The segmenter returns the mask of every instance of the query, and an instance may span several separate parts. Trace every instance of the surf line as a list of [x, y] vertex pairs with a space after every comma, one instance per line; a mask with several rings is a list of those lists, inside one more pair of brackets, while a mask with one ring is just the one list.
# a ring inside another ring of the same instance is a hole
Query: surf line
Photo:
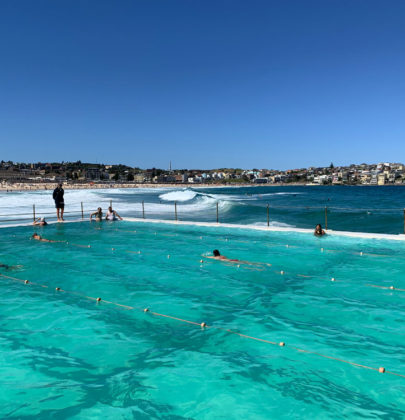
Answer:
[[[75, 295], [88, 300], [94, 301], [98, 304], [104, 303], [128, 310], [132, 310], [136, 309], [141, 310], [146, 314], [158, 317], [161, 317], [199, 327], [203, 330], [208, 329], [215, 329], [223, 331], [230, 334], [236, 335], [242, 338], [276, 346], [282, 348], [288, 345], [284, 342], [277, 342], [244, 334], [222, 326], [209, 325], [205, 322], [200, 323], [193, 321], [173, 316], [152, 311], [148, 308], [142, 308], [121, 304], [116, 302], [105, 300], [99, 297], [94, 297], [80, 293], [66, 290], [56, 287], [54, 291]], [[368, 370], [373, 370], [381, 373], [385, 373], [399, 377], [405, 378], [405, 375], [390, 371], [387, 370], [383, 367], [376, 368], [371, 366], [365, 365], [339, 358], [290, 345], [289, 348], [290, 348], [300, 353], [305, 353], [332, 360]], [[0, 274], [1, 277], [21, 283], [45, 288], [49, 288], [49, 286], [27, 280], [17, 278]]]

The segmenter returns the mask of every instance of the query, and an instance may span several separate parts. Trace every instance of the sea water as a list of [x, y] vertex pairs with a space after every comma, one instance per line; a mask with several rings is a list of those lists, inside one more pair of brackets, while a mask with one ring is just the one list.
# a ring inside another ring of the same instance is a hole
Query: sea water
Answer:
[[[184, 187], [89, 190], [65, 190], [66, 219], [81, 217], [81, 203], [83, 203], [85, 219], [100, 206], [105, 211], [111, 202], [120, 215], [126, 216], [173, 220], [176, 216], [175, 202], [178, 220], [205, 221], [216, 222], [218, 209], [218, 218], [219, 222], [267, 226], [267, 205], [269, 205], [269, 225], [275, 227], [279, 226], [286, 227], [312, 228], [319, 223], [325, 225], [325, 207], [327, 207], [327, 221], [329, 229], [363, 232], [390, 233], [404, 233], [405, 186], [289, 186], [285, 187], [267, 186], [255, 187], [232, 187], [214, 188]], [[27, 191], [25, 192], [0, 192], [0, 224], [9, 219], [28, 222], [32, 220], [34, 204], [37, 217], [45, 216], [51, 220], [55, 218], [55, 210], [51, 191]]]
[[[336, 236], [319, 238], [303, 233], [259, 232], [243, 229], [126, 222], [106, 223], [85, 222], [50, 225], [45, 228], [17, 227], [0, 229], [0, 263], [23, 266], [13, 269], [0, 268], [0, 274], [41, 284], [33, 285], [0, 276], [0, 418], [54, 418], [175, 419], [382, 418], [399, 419], [405, 417], [405, 378], [360, 367], [296, 350], [301, 349], [375, 368], [384, 367], [387, 371], [405, 375], [405, 334], [404, 323], [405, 293], [388, 287], [405, 288], [405, 244], [401, 242]], [[264, 264], [260, 265], [230, 264], [209, 259], [214, 248], [228, 257]], [[29, 240], [34, 230], [49, 239], [68, 242], [46, 243]], [[287, 344], [283, 347], [229, 333], [227, 329], [252, 337]], [[151, 311], [200, 324], [205, 321], [209, 328], [155, 315]], [[132, 310], [103, 302], [109, 301], [137, 308]], [[87, 297], [102, 297], [99, 303]], [[57, 287], [74, 293], [55, 291]]]

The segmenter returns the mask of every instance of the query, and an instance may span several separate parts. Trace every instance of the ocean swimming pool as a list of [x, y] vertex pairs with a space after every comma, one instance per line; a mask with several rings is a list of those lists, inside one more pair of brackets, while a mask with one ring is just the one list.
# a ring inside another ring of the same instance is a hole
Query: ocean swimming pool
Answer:
[[[0, 277], [1, 418], [166, 418], [170, 419], [309, 418], [403, 418], [405, 414], [405, 378], [360, 367], [297, 350], [305, 350], [375, 368], [384, 367], [390, 372], [405, 375], [405, 331], [404, 326], [405, 292], [388, 288], [405, 289], [405, 242], [331, 236], [322, 238], [295, 232], [265, 232], [217, 227], [187, 226], [126, 222], [96, 224], [85, 223], [56, 224], [37, 229], [45, 238], [69, 241], [65, 243], [40, 243], [28, 240], [34, 230], [31, 226], [0, 229], [0, 263], [24, 266], [15, 270], [0, 269], [0, 274], [41, 284], [47, 288]], [[216, 248], [229, 257], [272, 264], [268, 266], [229, 265], [201, 257]], [[209, 328], [151, 314], [155, 312], [223, 329]], [[260, 339], [287, 343], [283, 347], [229, 333], [226, 329]], [[108, 304], [105, 300], [136, 308], [132, 310]], [[99, 303], [80, 295], [103, 298]], [[55, 291], [56, 287], [78, 294]]]

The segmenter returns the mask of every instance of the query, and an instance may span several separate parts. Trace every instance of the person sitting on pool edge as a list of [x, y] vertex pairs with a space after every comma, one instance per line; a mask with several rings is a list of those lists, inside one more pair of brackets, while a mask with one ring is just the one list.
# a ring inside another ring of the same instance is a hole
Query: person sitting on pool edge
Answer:
[[326, 234], [324, 230], [322, 228], [321, 224], [317, 224], [315, 229], [314, 234], [316, 236], [322, 236]]
[[96, 212], [92, 213], [90, 216], [90, 221], [94, 220], [93, 219], [93, 216], [95, 216], [95, 221], [100, 222], [102, 221], [103, 213], [102, 214], [102, 209], [103, 208], [99, 207]]
[[46, 226], [48, 224], [45, 220], [45, 218], [40, 218], [36, 219], [33, 223], [33, 225], [40, 226]]
[[39, 234], [35, 233], [31, 236], [31, 239], [37, 240], [43, 242], [53, 243], [57, 243], [66, 242], [64, 241], [57, 241], [51, 240], [44, 238], [42, 238]]
[[113, 210], [111, 206], [108, 209], [105, 219], [111, 221], [116, 221], [118, 217], [119, 220], [123, 220], [121, 216], [114, 210]]

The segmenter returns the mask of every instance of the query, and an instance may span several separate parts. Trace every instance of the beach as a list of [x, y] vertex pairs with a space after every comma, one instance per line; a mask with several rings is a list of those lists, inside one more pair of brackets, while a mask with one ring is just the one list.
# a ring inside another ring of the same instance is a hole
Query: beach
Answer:
[[[166, 183], [143, 183], [141, 184], [133, 183], [67, 183], [64, 182], [62, 187], [66, 190], [83, 189], [110, 189], [133, 188], [177, 188], [175, 187], [184, 188], [190, 187], [197, 188], [221, 188], [225, 187], [230, 188], [234, 187], [235, 188], [243, 186], [246, 187], [257, 187], [261, 185], [245, 184], [230, 185], [220, 184], [211, 184], [197, 183], [199, 184], [181, 183], [172, 184]], [[0, 191], [30, 191], [53, 190], [59, 182], [38, 183], [27, 183], [23, 182], [19, 183], [4, 183], [0, 184]], [[266, 186], [271, 186], [271, 184], [266, 184]]]

